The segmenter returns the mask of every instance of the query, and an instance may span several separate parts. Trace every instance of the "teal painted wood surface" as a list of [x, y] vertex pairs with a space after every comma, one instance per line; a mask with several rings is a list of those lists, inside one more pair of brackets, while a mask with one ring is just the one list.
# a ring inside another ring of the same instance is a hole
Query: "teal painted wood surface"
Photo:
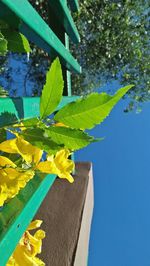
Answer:
[[60, 23], [61, 24], [62, 24], [65, 30], [68, 35], [72, 40], [74, 43], [78, 43], [80, 41], [80, 37], [77, 29], [70, 12], [68, 6], [67, 7], [67, 2], [63, 0], [49, 0], [49, 4], [51, 8], [55, 13]]
[[[15, 114], [17, 118], [21, 119], [24, 118], [29, 118], [39, 116], [39, 110], [40, 98], [38, 97], [28, 97], [24, 98], [0, 98], [0, 122], [2, 123], [2, 121], [1, 119], [3, 119], [2, 115], [4, 112], [8, 112], [12, 114]], [[56, 109], [57, 111], [68, 103], [76, 100], [80, 96], [63, 96], [62, 100]]]
[[5, 266], [9, 258], [12, 254], [18, 242], [31, 221], [53, 183], [56, 177], [55, 175], [48, 175], [45, 177], [41, 177], [36, 175], [31, 181], [29, 181], [25, 188], [20, 191], [20, 193], [6, 204], [4, 206], [0, 211], [0, 265]]
[[68, 2], [73, 12], [75, 12], [79, 11], [79, 5], [78, 0], [68, 0]]
[[77, 73], [81, 73], [81, 67], [72, 55], [68, 51], [52, 30], [50, 28], [27, 0], [14, 0], [16, 1], [8, 0], [0, 0], [0, 18], [3, 19], [13, 27], [15, 28], [19, 28], [20, 32], [22, 32], [29, 40], [33, 42], [44, 50], [53, 58], [59, 55], [62, 63], [66, 66], [66, 68]]

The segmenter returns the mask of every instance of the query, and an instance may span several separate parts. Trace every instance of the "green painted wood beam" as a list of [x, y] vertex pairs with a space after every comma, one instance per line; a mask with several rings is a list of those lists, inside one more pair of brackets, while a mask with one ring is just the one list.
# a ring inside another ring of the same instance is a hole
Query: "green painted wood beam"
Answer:
[[5, 266], [9, 258], [12, 254], [21, 237], [25, 231], [32, 220], [42, 202], [52, 185], [56, 177], [55, 175], [48, 175], [44, 177], [36, 175], [31, 181], [29, 181], [25, 188], [21, 190], [19, 194], [14, 198], [12, 199], [1, 208], [0, 213], [0, 265]]
[[29, 40], [33, 42], [47, 52], [51, 57], [51, 58], [55, 58], [56, 56], [60, 56], [61, 61], [65, 66], [65, 67], [70, 70], [81, 74], [81, 68], [77, 61], [68, 51], [52, 30], [50, 28], [40, 16], [28, 1], [29, 0], [14, 0], [16, 1], [8, 0], [0, 0], [0, 18], [3, 19], [13, 27], [19, 29], [19, 31], [23, 33]]
[[80, 37], [77, 29], [70, 12], [68, 7], [66, 1], [62, 0], [49, 0], [49, 4], [51, 8], [55, 13], [60, 23], [61, 24], [62, 24], [65, 30], [68, 35], [72, 40], [75, 44], [76, 43], [80, 42]]
[[[25, 97], [23, 98], [0, 98], [0, 125], [2, 122], [3, 117], [2, 115], [3, 113], [8, 112], [12, 114], [16, 115], [16, 117], [20, 119], [24, 118], [28, 118], [35, 117], [39, 116], [39, 110], [40, 98], [38, 97]], [[58, 110], [67, 104], [67, 103], [75, 101], [80, 96], [63, 96], [62, 100], [56, 109], [57, 110]]]
[[75, 12], [79, 11], [79, 5], [78, 0], [68, 0], [68, 2], [73, 12]]

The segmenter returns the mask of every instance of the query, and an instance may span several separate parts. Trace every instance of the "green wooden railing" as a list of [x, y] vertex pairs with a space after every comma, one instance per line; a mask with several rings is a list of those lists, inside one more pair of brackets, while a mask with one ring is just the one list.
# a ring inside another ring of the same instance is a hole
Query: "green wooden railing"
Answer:
[[[63, 66], [63, 74], [65, 82], [64, 95], [63, 99], [58, 108], [58, 109], [70, 102], [75, 100], [77, 96], [71, 96], [71, 73], [69, 72], [81, 73], [81, 68], [76, 59], [71, 54], [69, 51], [69, 37], [74, 43], [78, 43], [80, 39], [78, 32], [71, 15], [69, 7], [73, 13], [79, 10], [78, 0], [48, 0], [49, 8], [48, 12], [49, 16], [49, 25], [45, 23], [45, 22], [28, 1], [29, 0], [0, 0], [0, 19], [4, 20], [14, 28], [19, 30], [21, 32], [31, 41], [48, 53], [51, 59], [54, 59], [58, 55]], [[11, 200], [0, 209], [0, 266], [5, 266], [9, 258], [13, 252], [19, 240], [33, 218], [44, 198], [55, 180], [56, 176], [52, 175], [38, 176], [37, 175], [30, 181], [29, 181], [25, 188], [21, 190], [17, 196]], [[8, 112], [14, 114], [19, 118], [27, 118], [34, 117], [39, 115], [39, 98], [35, 97], [29, 98], [0, 98], [0, 123], [2, 123], [3, 115], [4, 112]]]

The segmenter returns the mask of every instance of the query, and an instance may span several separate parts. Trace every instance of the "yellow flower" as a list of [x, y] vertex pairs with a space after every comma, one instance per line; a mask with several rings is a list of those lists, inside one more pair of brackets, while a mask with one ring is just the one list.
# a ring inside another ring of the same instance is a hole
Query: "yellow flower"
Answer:
[[15, 259], [12, 257], [11, 257], [8, 262], [6, 266], [17, 266], [19, 265], [15, 263]]
[[39, 163], [36, 168], [42, 172], [45, 173], [54, 174], [58, 175], [59, 178], [63, 178], [67, 179], [71, 184], [74, 180], [70, 173], [74, 170], [74, 163], [73, 161], [68, 159], [70, 153], [67, 149], [63, 149], [57, 152], [55, 157], [53, 156], [48, 157], [47, 160], [47, 161]]
[[15, 169], [11, 168], [0, 169], [0, 206], [3, 206], [4, 202], [14, 197], [19, 193], [20, 189], [25, 187], [26, 183], [31, 179], [32, 179], [34, 175], [34, 171], [30, 170], [28, 170], [24, 172], [20, 172]]
[[16, 165], [10, 160], [4, 156], [0, 156], [0, 206], [4, 205], [4, 202], [16, 196], [22, 187], [23, 189], [29, 180], [33, 178], [36, 169], [37, 169], [44, 173], [55, 174], [60, 178], [67, 179], [71, 184], [74, 180], [70, 173], [74, 170], [74, 162], [68, 158], [70, 154], [69, 150], [63, 149], [57, 152], [56, 155], [49, 156], [45, 162], [39, 162], [42, 156], [43, 151], [36, 147], [35, 147], [21, 137], [17, 136], [16, 138], [9, 140], [3, 141], [5, 142], [0, 143], [0, 150], [9, 153], [16, 153], [21, 155], [24, 160], [28, 163], [34, 163], [32, 170], [23, 170], [18, 169]]
[[34, 171], [30, 170], [28, 170], [24, 172], [18, 171], [15, 164], [10, 160], [7, 158], [3, 156], [0, 156], [0, 206], [3, 206], [4, 202], [12, 198], [16, 195], [17, 195], [20, 189], [24, 187], [25, 187], [26, 183], [34, 176]]
[[42, 240], [45, 236], [45, 232], [42, 230], [40, 230], [36, 231], [34, 235], [32, 235], [28, 232], [31, 230], [36, 229], [41, 226], [42, 221], [38, 220], [36, 220], [32, 222], [20, 240], [14, 252], [10, 258], [6, 266], [44, 266], [45, 264], [44, 262], [37, 257], [36, 256], [41, 253], [42, 241]]
[[11, 153], [13, 153], [20, 154], [27, 163], [33, 163], [37, 164], [41, 158], [43, 151], [36, 147], [32, 145], [28, 142], [26, 141], [22, 138], [18, 136], [19, 137], [17, 137], [13, 139], [7, 140], [1, 143], [0, 144], [0, 150], [4, 152]]

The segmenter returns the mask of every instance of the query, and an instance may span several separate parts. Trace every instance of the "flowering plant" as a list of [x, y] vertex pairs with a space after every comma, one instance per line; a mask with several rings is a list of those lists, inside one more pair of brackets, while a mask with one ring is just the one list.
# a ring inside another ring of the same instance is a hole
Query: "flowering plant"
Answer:
[[[72, 152], [86, 146], [91, 143], [99, 140], [87, 134], [84, 130], [93, 128], [97, 124], [101, 123], [108, 115], [113, 107], [120, 99], [132, 86], [132, 85], [122, 88], [113, 96], [108, 95], [105, 93], [94, 93], [68, 104], [56, 112], [56, 113], [53, 117], [49, 117], [56, 109], [62, 99], [63, 87], [63, 80], [61, 66], [58, 58], [56, 58], [47, 74], [46, 80], [40, 100], [40, 116], [32, 118], [19, 120], [17, 117], [13, 118], [10, 113], [10, 119], [7, 119], [6, 123], [0, 127], [0, 149], [1, 153], [0, 158], [0, 206], [13, 197], [24, 187], [28, 181], [32, 179], [36, 171], [55, 174], [61, 178], [65, 178], [72, 183], [74, 178], [70, 175], [74, 168], [74, 162], [68, 158]], [[13, 138], [8, 140], [6, 138], [6, 132], [13, 134]], [[9, 118], [8, 113], [6, 118]]]
[[42, 222], [41, 220], [36, 220], [32, 222], [31, 222], [29, 226], [23, 235], [18, 244], [16, 248], [6, 265], [7, 266], [23, 266], [32, 265], [43, 266], [46, 264], [36, 256], [41, 253], [42, 239], [45, 238], [45, 233], [44, 231], [40, 229], [35, 232], [33, 236], [30, 232], [30, 231], [34, 230], [40, 227]]

